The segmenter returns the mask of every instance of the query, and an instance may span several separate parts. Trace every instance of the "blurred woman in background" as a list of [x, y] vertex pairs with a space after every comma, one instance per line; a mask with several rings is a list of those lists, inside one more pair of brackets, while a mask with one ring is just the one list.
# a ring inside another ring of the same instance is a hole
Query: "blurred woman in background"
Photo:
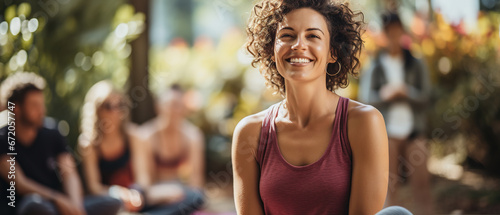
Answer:
[[[157, 117], [141, 126], [144, 134], [147, 133], [150, 153], [152, 155], [150, 160], [153, 171], [151, 175], [151, 179], [157, 188], [171, 185], [170, 189], [181, 189], [184, 197], [184, 202], [198, 208], [203, 204], [203, 194], [205, 162], [204, 156], [205, 152], [204, 141], [204, 137], [202, 131], [185, 118], [190, 112], [186, 105], [186, 95], [179, 85], [174, 85], [168, 90], [159, 96], [156, 102]], [[165, 192], [161, 189], [155, 189], [157, 193]]]
[[144, 187], [148, 185], [147, 181], [142, 176], [146, 174], [147, 168], [144, 157], [144, 149], [141, 145], [141, 140], [131, 133], [131, 125], [128, 121], [129, 108], [130, 104], [123, 94], [113, 88], [112, 84], [107, 81], [102, 81], [95, 84], [88, 92], [85, 98], [85, 103], [82, 110], [81, 125], [81, 129], [82, 133], [79, 137], [79, 149], [83, 162], [83, 171], [88, 191], [93, 194], [107, 194], [114, 195], [122, 200], [126, 209], [130, 211], [137, 211], [144, 207], [144, 198], [136, 189], [127, 189], [136, 183]]

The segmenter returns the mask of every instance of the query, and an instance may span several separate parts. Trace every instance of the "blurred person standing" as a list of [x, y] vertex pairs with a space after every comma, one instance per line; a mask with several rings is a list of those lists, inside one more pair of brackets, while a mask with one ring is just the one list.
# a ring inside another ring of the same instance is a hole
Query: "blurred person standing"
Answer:
[[[34, 73], [18, 72], [7, 78], [3, 83], [1, 89], [1, 106], [9, 104], [12, 108], [15, 126], [15, 151], [8, 151], [8, 142], [11, 142], [12, 133], [6, 127], [0, 128], [0, 160], [1, 190], [5, 192], [14, 181], [15, 193], [15, 207], [8, 206], [4, 195], [0, 201], [1, 214], [23, 214], [54, 215], [58, 214], [69, 215], [98, 214], [117, 214], [121, 202], [109, 197], [91, 196], [84, 198], [80, 180], [74, 160], [64, 139], [57, 130], [53, 130], [43, 127], [43, 122], [46, 110], [45, 108], [43, 90], [45, 86], [45, 80]], [[15, 168], [15, 178], [8, 172], [13, 170], [12, 163]], [[12, 156], [12, 152], [18, 153]]]
[[416, 200], [416, 214], [432, 214], [430, 187], [430, 175], [427, 168], [428, 151], [426, 147], [425, 131], [426, 119], [426, 110], [430, 97], [430, 85], [427, 68], [423, 62], [412, 56], [411, 52], [403, 47], [402, 42], [405, 31], [401, 21], [397, 14], [391, 12], [382, 15], [383, 28], [387, 41], [387, 47], [376, 54], [370, 69], [363, 74], [360, 81], [360, 92], [359, 99], [376, 107], [384, 115], [389, 139], [389, 155], [390, 171], [388, 195], [385, 205], [396, 205], [401, 204], [397, 198], [398, 189], [404, 179], [408, 178]]

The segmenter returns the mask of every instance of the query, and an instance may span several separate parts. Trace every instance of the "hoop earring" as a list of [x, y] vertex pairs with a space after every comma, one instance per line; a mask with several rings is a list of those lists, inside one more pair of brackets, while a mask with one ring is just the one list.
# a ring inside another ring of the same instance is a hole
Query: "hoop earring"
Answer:
[[340, 72], [341, 68], [341, 64], [337, 61], [335, 62], [337, 62], [339, 66], [339, 70], [334, 74], [333, 75], [327, 72], [329, 71], [327, 69], [326, 73], [330, 76], [335, 76]]

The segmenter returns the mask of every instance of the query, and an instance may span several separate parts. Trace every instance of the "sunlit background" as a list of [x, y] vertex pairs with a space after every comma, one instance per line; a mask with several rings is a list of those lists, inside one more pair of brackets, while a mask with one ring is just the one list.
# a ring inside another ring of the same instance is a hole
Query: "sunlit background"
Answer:
[[[208, 211], [221, 213], [233, 211], [230, 153], [232, 133], [237, 122], [245, 116], [262, 110], [281, 98], [267, 89], [258, 70], [250, 66], [251, 59], [243, 47], [246, 38], [245, 25], [252, 6], [252, 1], [236, 0], [148, 0], [117, 1], [94, 0], [3, 0], [0, 4], [0, 81], [17, 71], [31, 71], [39, 74], [47, 80], [46, 103], [48, 109], [46, 125], [58, 129], [72, 147], [76, 146], [76, 140], [79, 133], [79, 118], [84, 95], [93, 84], [104, 79], [109, 79], [118, 87], [128, 93], [133, 103], [132, 120], [139, 124], [155, 116], [151, 98], [177, 83], [187, 90], [187, 105], [194, 112], [189, 119], [203, 130], [206, 140], [206, 166]], [[388, 8], [397, 8], [408, 33], [405, 44], [415, 56], [424, 60], [430, 70], [432, 85], [432, 105], [428, 123], [428, 135], [431, 154], [428, 167], [432, 174], [432, 192], [436, 214], [500, 213], [500, 0], [388, 0], [382, 1], [352, 0], [351, 8], [364, 12], [366, 23], [365, 42], [360, 73], [369, 66], [371, 58], [386, 43], [381, 35], [380, 14]], [[349, 87], [339, 91], [341, 95], [356, 99], [358, 94], [358, 79], [352, 78]], [[409, 190], [405, 201], [412, 202]]]

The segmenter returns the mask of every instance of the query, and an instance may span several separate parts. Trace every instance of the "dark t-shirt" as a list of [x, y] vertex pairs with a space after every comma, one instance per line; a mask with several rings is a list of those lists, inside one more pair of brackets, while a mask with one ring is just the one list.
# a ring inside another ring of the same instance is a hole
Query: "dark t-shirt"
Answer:
[[[14, 151], [9, 151], [7, 127], [0, 128], [0, 156], [4, 156], [8, 153], [18, 153], [14, 155], [17, 166], [21, 168], [26, 177], [40, 184], [55, 190], [62, 191], [62, 185], [57, 163], [58, 156], [69, 151], [65, 140], [58, 131], [45, 128], [41, 128], [32, 144], [28, 146], [23, 145], [17, 141], [16, 142]], [[4, 197], [7, 196], [7, 190], [9, 181], [5, 181], [5, 179], [1, 178], [0, 203], [3, 204], [9, 200]], [[18, 197], [21, 197], [16, 189], [16, 205], [18, 202]], [[16, 132], [16, 136], [23, 135]], [[3, 160], [0, 162], [8, 162]], [[6, 155], [10, 158], [11, 156]]]

